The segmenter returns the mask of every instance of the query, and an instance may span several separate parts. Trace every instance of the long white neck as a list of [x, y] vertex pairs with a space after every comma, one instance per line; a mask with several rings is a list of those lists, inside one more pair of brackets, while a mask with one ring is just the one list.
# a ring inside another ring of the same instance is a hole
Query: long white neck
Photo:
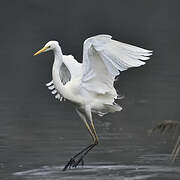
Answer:
[[54, 86], [58, 92], [64, 96], [65, 96], [65, 88], [62, 82], [61, 83], [60, 74], [60, 67], [63, 62], [63, 57], [61, 49], [58, 44], [54, 50], [53, 48], [54, 56], [54, 62], [52, 70], [52, 77]]

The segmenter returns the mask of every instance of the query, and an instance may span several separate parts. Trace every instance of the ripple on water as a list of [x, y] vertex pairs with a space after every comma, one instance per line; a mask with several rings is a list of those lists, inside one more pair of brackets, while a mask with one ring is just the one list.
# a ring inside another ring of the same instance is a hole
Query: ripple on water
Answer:
[[113, 179], [114, 180], [118, 179], [119, 180], [130, 180], [153, 179], [159, 177], [157, 178], [169, 179], [169, 176], [170, 178], [172, 173], [173, 175], [173, 179], [180, 177], [180, 170], [179, 166], [159, 166], [145, 165], [147, 166], [141, 165], [106, 165], [100, 164], [102, 165], [92, 165], [81, 167], [64, 172], [62, 170], [63, 166], [44, 166], [38, 169], [35, 169], [19, 172], [14, 173], [13, 175], [18, 176], [23, 176], [24, 178], [29, 180], [33, 179], [40, 180], [40, 179], [47, 180], [55, 180], [59, 179], [63, 180], [68, 179], [78, 180], [82, 179], [90, 180], [95, 178], [99, 180]]

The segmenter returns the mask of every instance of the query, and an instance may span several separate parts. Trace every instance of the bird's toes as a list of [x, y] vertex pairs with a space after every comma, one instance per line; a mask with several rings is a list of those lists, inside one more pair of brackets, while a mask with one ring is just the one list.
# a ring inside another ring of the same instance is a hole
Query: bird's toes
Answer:
[[75, 164], [72, 166], [76, 168], [80, 163], [83, 167], [84, 163], [83, 157], [81, 157], [74, 163]]
[[67, 171], [65, 170], [70, 169], [73, 167], [74, 167], [75, 162], [76, 163], [74, 158], [71, 158], [68, 162], [63, 169], [63, 171]]
[[69, 165], [69, 169], [71, 169], [71, 168], [75, 166], [73, 165], [77, 163], [76, 162], [74, 158], [69, 161], [71, 161]]
[[76, 163], [76, 161], [74, 159], [71, 164], [71, 168], [75, 167]]

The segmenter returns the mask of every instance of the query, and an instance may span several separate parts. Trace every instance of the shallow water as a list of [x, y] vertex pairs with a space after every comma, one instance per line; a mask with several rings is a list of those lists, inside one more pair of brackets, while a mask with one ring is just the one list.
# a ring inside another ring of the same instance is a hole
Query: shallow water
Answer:
[[[1, 134], [0, 137], [0, 177], [4, 180], [8, 179], [47, 180], [71, 179], [75, 180], [84, 179], [90, 180], [95, 178], [99, 180], [114, 179], [126, 180], [137, 179], [148, 179], [179, 180], [180, 176], [179, 158], [173, 165], [170, 165], [170, 154], [176, 139], [170, 134], [163, 136], [158, 134], [148, 135], [148, 130], [154, 125], [150, 115], [145, 118], [145, 114], [136, 114], [137, 109], [142, 108], [146, 109], [150, 105], [147, 100], [136, 100], [132, 101], [124, 100], [125, 112], [116, 113], [105, 116], [103, 118], [95, 117], [95, 122], [100, 141], [99, 145], [93, 149], [85, 159], [85, 166], [63, 172], [62, 169], [71, 156], [87, 145], [91, 142], [89, 135], [83, 124], [73, 110], [73, 106], [68, 102], [61, 104], [53, 99], [36, 99], [39, 104], [33, 104], [33, 99], [27, 99], [18, 104], [16, 99], [12, 98], [6, 99], [1, 99], [2, 108], [0, 109], [2, 118], [0, 129]], [[127, 114], [126, 109], [130, 109], [132, 114]], [[132, 110], [132, 106], [137, 107]]]
[[[58, 166], [51, 166], [53, 167], [45, 166], [41, 168], [27, 171], [26, 171], [14, 173], [15, 176], [22, 176], [28, 179], [33, 179], [34, 177], [37, 179], [90, 179], [116, 179], [129, 180], [152, 179], [169, 179], [171, 176], [171, 179], [175, 179], [179, 177], [180, 173], [180, 171], [179, 167], [157, 166], [146, 165], [146, 166], [142, 165], [142, 166], [138, 165], [107, 165], [98, 164], [94, 165], [89, 165], [82, 168], [78, 168], [64, 173], [60, 170], [64, 167]], [[104, 163], [108, 164], [109, 162]]]

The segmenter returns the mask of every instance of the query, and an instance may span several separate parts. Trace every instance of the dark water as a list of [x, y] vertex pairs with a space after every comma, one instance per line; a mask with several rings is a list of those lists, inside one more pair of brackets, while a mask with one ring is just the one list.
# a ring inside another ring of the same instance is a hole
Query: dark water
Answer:
[[169, 157], [175, 141], [174, 134], [170, 134], [163, 136], [158, 134], [151, 136], [146, 132], [157, 123], [154, 119], [157, 115], [151, 114], [148, 109], [153, 109], [150, 98], [147, 95], [146, 99], [138, 99], [138, 97], [132, 99], [126, 98], [120, 102], [124, 105], [124, 110], [119, 113], [110, 114], [102, 118], [96, 117], [94, 119], [101, 143], [86, 157], [84, 166], [64, 172], [62, 172], [62, 168], [72, 155], [79, 151], [80, 149], [89, 144], [91, 140], [83, 124], [73, 110], [73, 106], [68, 102], [63, 102], [61, 104], [48, 94], [50, 99], [39, 97], [28, 98], [19, 100], [15, 98], [1, 98], [0, 145], [0, 179], [26, 180], [54, 180], [71, 179], [76, 180], [85, 179], [89, 180], [94, 179], [99, 179], [104, 180], [108, 179], [137, 180], [141, 179], [160, 180], [179, 180], [180, 176], [180, 163], [178, 158], [174, 165], [170, 165], [170, 161]]

